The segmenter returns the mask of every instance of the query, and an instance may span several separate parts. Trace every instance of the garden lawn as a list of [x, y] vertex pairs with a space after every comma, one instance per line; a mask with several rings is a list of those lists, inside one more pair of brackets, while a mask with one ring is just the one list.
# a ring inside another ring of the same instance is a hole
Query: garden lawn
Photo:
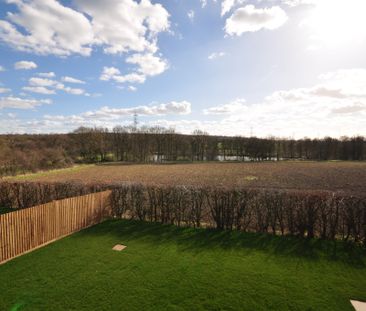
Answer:
[[[366, 300], [366, 283], [365, 252], [354, 246], [330, 242], [235, 232], [185, 228], [125, 220], [112, 220], [80, 232], [0, 266], [0, 310], [214, 310], [353, 310], [349, 299]], [[112, 251], [114, 244], [124, 244], [128, 247], [121, 252]]]

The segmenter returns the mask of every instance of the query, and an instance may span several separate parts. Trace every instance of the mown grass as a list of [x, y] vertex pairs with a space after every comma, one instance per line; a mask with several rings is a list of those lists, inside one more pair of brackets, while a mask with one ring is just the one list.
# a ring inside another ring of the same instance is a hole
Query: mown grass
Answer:
[[[114, 220], [90, 228], [0, 266], [0, 310], [333, 310], [352, 310], [349, 298], [366, 300], [366, 268], [365, 251], [357, 247], [340, 243], [256, 234], [186, 228], [124, 220]], [[112, 251], [112, 247], [118, 243], [126, 244], [127, 248], [121, 252]]]

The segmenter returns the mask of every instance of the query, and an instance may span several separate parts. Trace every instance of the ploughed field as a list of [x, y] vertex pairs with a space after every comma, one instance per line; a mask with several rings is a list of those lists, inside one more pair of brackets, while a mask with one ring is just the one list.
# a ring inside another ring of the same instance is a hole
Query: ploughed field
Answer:
[[366, 194], [366, 162], [286, 162], [238, 163], [211, 163], [173, 164], [123, 164], [115, 163], [100, 165], [88, 165], [54, 171], [18, 176], [9, 179], [14, 180], [43, 181], [51, 182], [60, 181], [75, 181], [89, 183], [95, 183], [126, 182], [161, 185], [192, 185], [197, 186], [201, 185], [224, 186], [230, 187], [237, 186], [242, 187], [288, 189], [343, 191], [349, 193]]

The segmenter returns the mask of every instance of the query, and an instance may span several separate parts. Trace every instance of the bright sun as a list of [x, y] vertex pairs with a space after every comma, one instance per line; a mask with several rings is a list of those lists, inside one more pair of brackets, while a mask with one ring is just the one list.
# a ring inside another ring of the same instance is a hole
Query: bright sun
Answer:
[[319, 0], [315, 2], [315, 7], [308, 19], [304, 23], [311, 28], [311, 37], [318, 43], [330, 45], [337, 45], [358, 43], [366, 38], [366, 0]]

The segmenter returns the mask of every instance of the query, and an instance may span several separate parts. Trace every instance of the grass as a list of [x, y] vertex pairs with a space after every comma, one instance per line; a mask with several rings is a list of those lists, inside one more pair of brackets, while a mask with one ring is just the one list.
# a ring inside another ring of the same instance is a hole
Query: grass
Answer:
[[[364, 250], [354, 246], [317, 240], [304, 240], [295, 238], [233, 232], [186, 228], [124, 220], [112, 220], [85, 230], [0, 266], [0, 310], [230, 310], [353, 310], [348, 299], [366, 300], [366, 263]], [[122, 252], [111, 251], [112, 247], [120, 242], [128, 247]]]
[[31, 173], [21, 174], [14, 176], [8, 176], [3, 178], [3, 180], [20, 181], [26, 181], [40, 178], [45, 177], [51, 175], [65, 174], [78, 172], [81, 170], [89, 168], [95, 166], [94, 164], [83, 164], [79, 165], [75, 165], [71, 167], [63, 168], [59, 169], [55, 169], [44, 171], [39, 171], [35, 173]]

